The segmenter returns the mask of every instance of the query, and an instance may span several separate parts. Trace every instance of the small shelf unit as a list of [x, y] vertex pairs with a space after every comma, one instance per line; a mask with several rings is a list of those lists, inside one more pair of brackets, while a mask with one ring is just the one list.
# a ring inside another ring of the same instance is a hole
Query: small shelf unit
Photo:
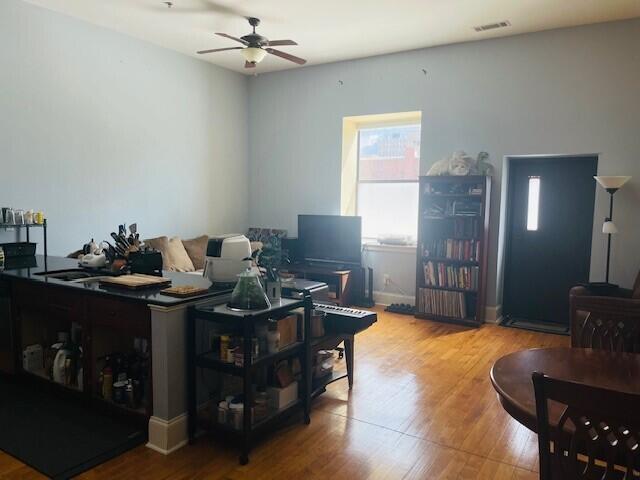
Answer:
[[16, 229], [17, 233], [24, 229], [26, 232], [26, 242], [30, 242], [30, 232], [31, 228], [43, 228], [43, 239], [44, 255], [46, 258], [48, 254], [47, 237], [47, 220], [44, 218], [43, 223], [39, 224], [32, 223], [30, 224], [16, 224], [0, 223], [0, 229], [7, 230]]
[[484, 320], [486, 289], [487, 253], [491, 186], [491, 176], [420, 176], [419, 187], [418, 249], [416, 272], [416, 317], [469, 326], [480, 326]]
[[[280, 422], [301, 408], [303, 412], [305, 424], [310, 423], [311, 394], [311, 365], [310, 320], [313, 303], [310, 293], [305, 291], [303, 299], [293, 299], [283, 298], [269, 309], [257, 311], [235, 311], [228, 308], [226, 304], [217, 305], [205, 304], [190, 307], [188, 316], [187, 333], [187, 356], [188, 426], [190, 443], [194, 441], [198, 424], [198, 415], [196, 369], [202, 368], [242, 378], [244, 403], [242, 428], [238, 430], [228, 425], [210, 421], [207, 429], [223, 432], [240, 441], [241, 447], [240, 463], [244, 465], [249, 461], [249, 451], [256, 438], [276, 428]], [[302, 377], [299, 398], [280, 410], [271, 410], [265, 418], [257, 422], [252, 422], [251, 408], [245, 408], [252, 405], [254, 400], [253, 380], [257, 371], [279, 361], [297, 355], [301, 360]], [[300, 308], [304, 309], [303, 327], [297, 341], [272, 354], [262, 355], [252, 360], [251, 352], [252, 339], [255, 335], [254, 327], [256, 323], [281, 316]], [[216, 352], [210, 351], [197, 353], [196, 326], [197, 321], [211, 322], [220, 325], [232, 326], [241, 333], [243, 348], [243, 366], [221, 361]]]

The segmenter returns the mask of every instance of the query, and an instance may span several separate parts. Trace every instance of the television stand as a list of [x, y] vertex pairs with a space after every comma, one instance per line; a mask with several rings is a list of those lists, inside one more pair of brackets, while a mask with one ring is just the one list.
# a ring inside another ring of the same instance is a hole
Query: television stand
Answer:
[[305, 263], [303, 264], [292, 264], [287, 266], [284, 270], [295, 275], [296, 277], [326, 283], [329, 287], [329, 301], [341, 306], [349, 306], [355, 303], [361, 295], [361, 291], [364, 287], [361, 280], [363, 277], [363, 267], [355, 266], [344, 268], [338, 265], [332, 265], [310, 264]]

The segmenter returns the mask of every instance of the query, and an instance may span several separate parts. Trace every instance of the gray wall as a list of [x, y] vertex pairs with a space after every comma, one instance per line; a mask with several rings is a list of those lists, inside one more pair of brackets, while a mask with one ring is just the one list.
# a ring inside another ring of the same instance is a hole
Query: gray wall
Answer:
[[[67, 255], [92, 237], [103, 240], [120, 223], [137, 221], [143, 236], [173, 234], [187, 237], [207, 232], [245, 231], [247, 225], [248, 189], [245, 180], [248, 173], [247, 120], [247, 78], [241, 75], [18, 0], [1, 0], [0, 15], [0, 206], [43, 209], [50, 223], [50, 253]], [[14, 233], [0, 231], [0, 241], [13, 241]]]
[[[483, 150], [489, 151], [496, 169], [492, 209], [488, 305], [500, 304], [497, 264], [501, 171], [505, 155], [600, 153], [599, 173], [634, 175], [634, 179], [616, 197], [616, 222], [621, 232], [614, 240], [612, 280], [628, 286], [640, 267], [640, 224], [637, 220], [640, 174], [640, 19], [558, 30], [478, 42], [431, 48], [371, 58], [261, 75], [250, 80], [250, 123], [251, 207], [249, 217], [251, 225], [287, 228], [295, 234], [297, 213], [340, 213], [341, 124], [343, 116], [421, 110], [423, 121], [421, 170], [424, 175], [432, 163], [460, 148], [474, 155]], [[591, 278], [603, 280], [605, 237], [599, 232], [606, 209], [606, 195], [599, 189], [596, 202]], [[391, 279], [413, 294], [415, 273], [412, 261], [402, 260], [408, 266]], [[369, 260], [381, 274], [397, 265], [397, 256], [378, 252]]]

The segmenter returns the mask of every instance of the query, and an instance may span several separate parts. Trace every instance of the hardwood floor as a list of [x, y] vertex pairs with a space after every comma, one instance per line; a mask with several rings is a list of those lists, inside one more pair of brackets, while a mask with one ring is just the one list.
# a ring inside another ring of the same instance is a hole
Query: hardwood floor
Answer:
[[[350, 393], [345, 381], [334, 384], [314, 403], [311, 426], [293, 423], [252, 450], [250, 465], [239, 467], [236, 449], [206, 438], [165, 457], [144, 447], [137, 448], [80, 476], [84, 480], [111, 479], [350, 479], [490, 479], [537, 480], [537, 436], [510, 418], [499, 404], [489, 381], [489, 370], [494, 361], [507, 353], [527, 348], [550, 346], [568, 346], [569, 338], [487, 325], [475, 330], [380, 312], [378, 323], [356, 338], [355, 386]], [[0, 479], [38, 479], [43, 477], [20, 462], [0, 452]]]

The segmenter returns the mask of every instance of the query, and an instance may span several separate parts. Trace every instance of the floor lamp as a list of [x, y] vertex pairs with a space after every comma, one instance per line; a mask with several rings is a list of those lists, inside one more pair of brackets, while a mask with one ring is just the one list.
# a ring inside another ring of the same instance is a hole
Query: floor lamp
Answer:
[[613, 212], [614, 194], [626, 183], [632, 178], [629, 176], [594, 176], [594, 179], [610, 194], [609, 214], [604, 221], [602, 230], [604, 234], [608, 234], [607, 244], [606, 267], [606, 273], [605, 282], [593, 283], [589, 286], [596, 287], [613, 288], [617, 286], [609, 283], [610, 262], [611, 250], [611, 235], [618, 233], [617, 228], [613, 222]]

